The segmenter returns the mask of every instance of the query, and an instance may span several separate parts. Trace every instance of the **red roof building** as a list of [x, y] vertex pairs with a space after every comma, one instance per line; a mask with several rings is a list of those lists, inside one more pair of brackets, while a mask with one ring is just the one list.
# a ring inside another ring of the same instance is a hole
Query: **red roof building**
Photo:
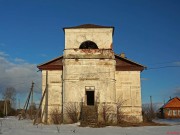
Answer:
[[180, 118], [180, 98], [176, 97], [175, 97], [171, 99], [165, 104], [161, 107], [161, 114], [163, 118]]

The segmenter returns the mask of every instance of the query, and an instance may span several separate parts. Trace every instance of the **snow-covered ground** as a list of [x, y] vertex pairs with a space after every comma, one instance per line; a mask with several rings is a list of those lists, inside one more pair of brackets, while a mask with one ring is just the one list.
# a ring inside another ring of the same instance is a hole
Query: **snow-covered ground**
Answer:
[[111, 127], [111, 126], [103, 128], [96, 128], [82, 127], [78, 127], [78, 125], [77, 124], [59, 125], [41, 125], [41, 124], [37, 126], [36, 124], [35, 127], [32, 123], [32, 121], [26, 120], [20, 120], [20, 122], [17, 118], [13, 117], [11, 117], [4, 119], [0, 119], [0, 134], [5, 135], [180, 135], [180, 125], [162, 126], [156, 126], [136, 127]]
[[154, 119], [156, 120], [152, 120], [157, 123], [161, 123], [171, 125], [180, 125], [180, 119]]

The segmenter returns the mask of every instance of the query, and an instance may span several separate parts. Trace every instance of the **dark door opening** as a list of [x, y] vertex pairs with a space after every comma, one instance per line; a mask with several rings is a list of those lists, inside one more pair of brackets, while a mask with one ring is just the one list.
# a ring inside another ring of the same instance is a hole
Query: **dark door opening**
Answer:
[[94, 105], [94, 91], [86, 91], [87, 103], [87, 105]]

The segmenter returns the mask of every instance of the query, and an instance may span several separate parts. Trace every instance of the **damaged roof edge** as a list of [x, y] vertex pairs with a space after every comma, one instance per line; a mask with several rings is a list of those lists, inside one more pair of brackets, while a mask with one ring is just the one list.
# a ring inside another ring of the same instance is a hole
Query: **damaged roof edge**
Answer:
[[60, 56], [55, 58], [51, 60], [50, 60], [47, 62], [42, 63], [36, 66], [39, 68], [39, 67], [49, 63], [54, 61], [60, 58], [63, 58], [63, 56]]
[[81, 28], [113, 28], [114, 30], [114, 27], [112, 26], [105, 26], [92, 24], [83, 24], [81, 25], [69, 27], [65, 27], [62, 29], [75, 29], [78, 28], [76, 29]]
[[[133, 61], [123, 57], [120, 56], [116, 54], [114, 56], [117, 58], [122, 59], [126, 61], [141, 67], [142, 67], [144, 71], [145, 69], [146, 71], [147, 67]], [[37, 68], [41, 70], [41, 66], [43, 66], [50, 63], [55, 61], [59, 59], [62, 59], [63, 57], [64, 56], [61, 56], [57, 57], [47, 62], [37, 65]]]
[[115, 57], [118, 57], [125, 60], [135, 64], [142, 67], [143, 67], [146, 71], [147, 67], [138, 63], [126, 58], [127, 57], [122, 57], [117, 54], [115, 54]]
[[113, 30], [112, 35], [114, 35], [114, 28], [115, 30], [114, 26], [106, 26], [91, 24], [83, 24], [81, 25], [69, 27], [64, 27], [63, 30], [65, 33], [65, 29], [84, 29], [97, 28], [112, 28]]

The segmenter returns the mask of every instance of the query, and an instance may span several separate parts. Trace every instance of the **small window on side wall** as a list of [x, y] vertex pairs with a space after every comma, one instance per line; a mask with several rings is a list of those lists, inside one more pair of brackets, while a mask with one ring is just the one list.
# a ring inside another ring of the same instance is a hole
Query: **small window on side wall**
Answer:
[[92, 41], [88, 41], [90, 40], [86, 41], [82, 43], [81, 44], [79, 48], [80, 49], [98, 49], [98, 46], [96, 45], [97, 44]]
[[177, 115], [177, 111], [175, 110], [173, 110], [173, 116], [176, 116]]
[[172, 110], [169, 110], [168, 112], [168, 116], [172, 116]]

